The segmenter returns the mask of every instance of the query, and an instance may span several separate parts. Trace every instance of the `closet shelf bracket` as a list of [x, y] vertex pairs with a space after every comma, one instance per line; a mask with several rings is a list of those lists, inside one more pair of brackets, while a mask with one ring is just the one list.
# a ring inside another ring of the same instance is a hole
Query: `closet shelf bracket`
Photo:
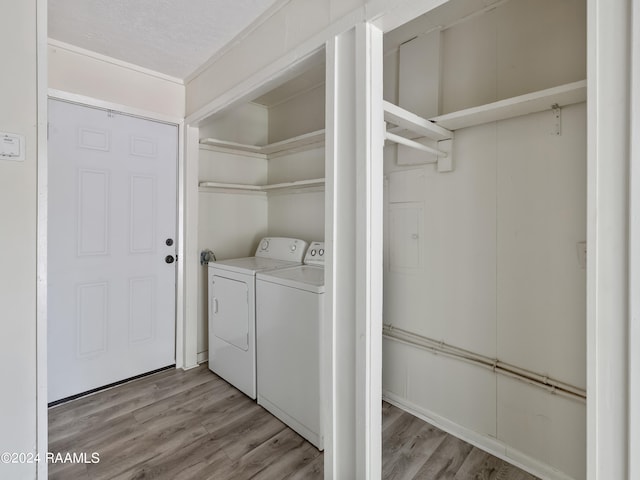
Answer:
[[[437, 172], [449, 172], [453, 170], [452, 151], [452, 141], [454, 133], [430, 121], [391, 103], [384, 101], [385, 139], [392, 142], [414, 149], [427, 154], [421, 164], [437, 164]], [[387, 123], [395, 125], [395, 127], [387, 128]], [[431, 145], [425, 144], [428, 141]], [[425, 141], [415, 140], [420, 139]]]
[[423, 118], [415, 114], [389, 102], [383, 100], [384, 116], [385, 122], [393, 124], [420, 135], [436, 141], [450, 139], [454, 136], [453, 132], [442, 127], [429, 120]]

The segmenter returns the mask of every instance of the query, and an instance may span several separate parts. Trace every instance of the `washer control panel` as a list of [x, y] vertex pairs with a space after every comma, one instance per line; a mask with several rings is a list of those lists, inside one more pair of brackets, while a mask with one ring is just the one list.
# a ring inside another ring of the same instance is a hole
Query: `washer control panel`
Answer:
[[302, 262], [306, 249], [308, 245], [306, 241], [299, 239], [280, 237], [264, 237], [259, 243], [256, 251], [255, 256], [279, 260], [284, 260], [296, 262]]
[[325, 255], [324, 242], [312, 242], [307, 251], [304, 261], [305, 264], [313, 265], [324, 266], [325, 262]]

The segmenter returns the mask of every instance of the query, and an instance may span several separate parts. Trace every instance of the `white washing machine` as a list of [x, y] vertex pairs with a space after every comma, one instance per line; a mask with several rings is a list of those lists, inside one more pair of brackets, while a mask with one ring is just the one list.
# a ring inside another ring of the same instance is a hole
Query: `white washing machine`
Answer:
[[324, 243], [314, 241], [308, 249], [302, 266], [256, 274], [258, 403], [277, 417], [321, 450], [323, 449], [322, 388], [321, 382], [322, 326], [324, 303]]
[[252, 399], [256, 399], [256, 334], [255, 279], [257, 273], [301, 265], [308, 243], [300, 239], [269, 237], [261, 240], [254, 257], [247, 257], [210, 263], [208, 270], [209, 308], [208, 322], [209, 334], [209, 369], [233, 385]]

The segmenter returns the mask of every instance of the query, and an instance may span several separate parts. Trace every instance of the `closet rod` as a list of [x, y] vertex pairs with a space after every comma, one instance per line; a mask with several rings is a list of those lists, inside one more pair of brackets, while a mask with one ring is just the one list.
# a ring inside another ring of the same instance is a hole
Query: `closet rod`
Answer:
[[[402, 144], [409, 147], [432, 154], [444, 158], [448, 157], [448, 153], [422, 144], [417, 142], [393, 133], [388, 131], [384, 133], [386, 139], [396, 143]], [[437, 159], [434, 160], [426, 163], [437, 163]]]

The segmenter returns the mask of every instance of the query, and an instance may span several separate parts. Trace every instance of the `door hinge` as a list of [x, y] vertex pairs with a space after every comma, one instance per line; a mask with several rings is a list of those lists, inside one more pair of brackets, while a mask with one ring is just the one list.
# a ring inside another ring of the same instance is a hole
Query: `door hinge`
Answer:
[[49, 140], [50, 132], [50, 122], [47, 122], [47, 140]]

